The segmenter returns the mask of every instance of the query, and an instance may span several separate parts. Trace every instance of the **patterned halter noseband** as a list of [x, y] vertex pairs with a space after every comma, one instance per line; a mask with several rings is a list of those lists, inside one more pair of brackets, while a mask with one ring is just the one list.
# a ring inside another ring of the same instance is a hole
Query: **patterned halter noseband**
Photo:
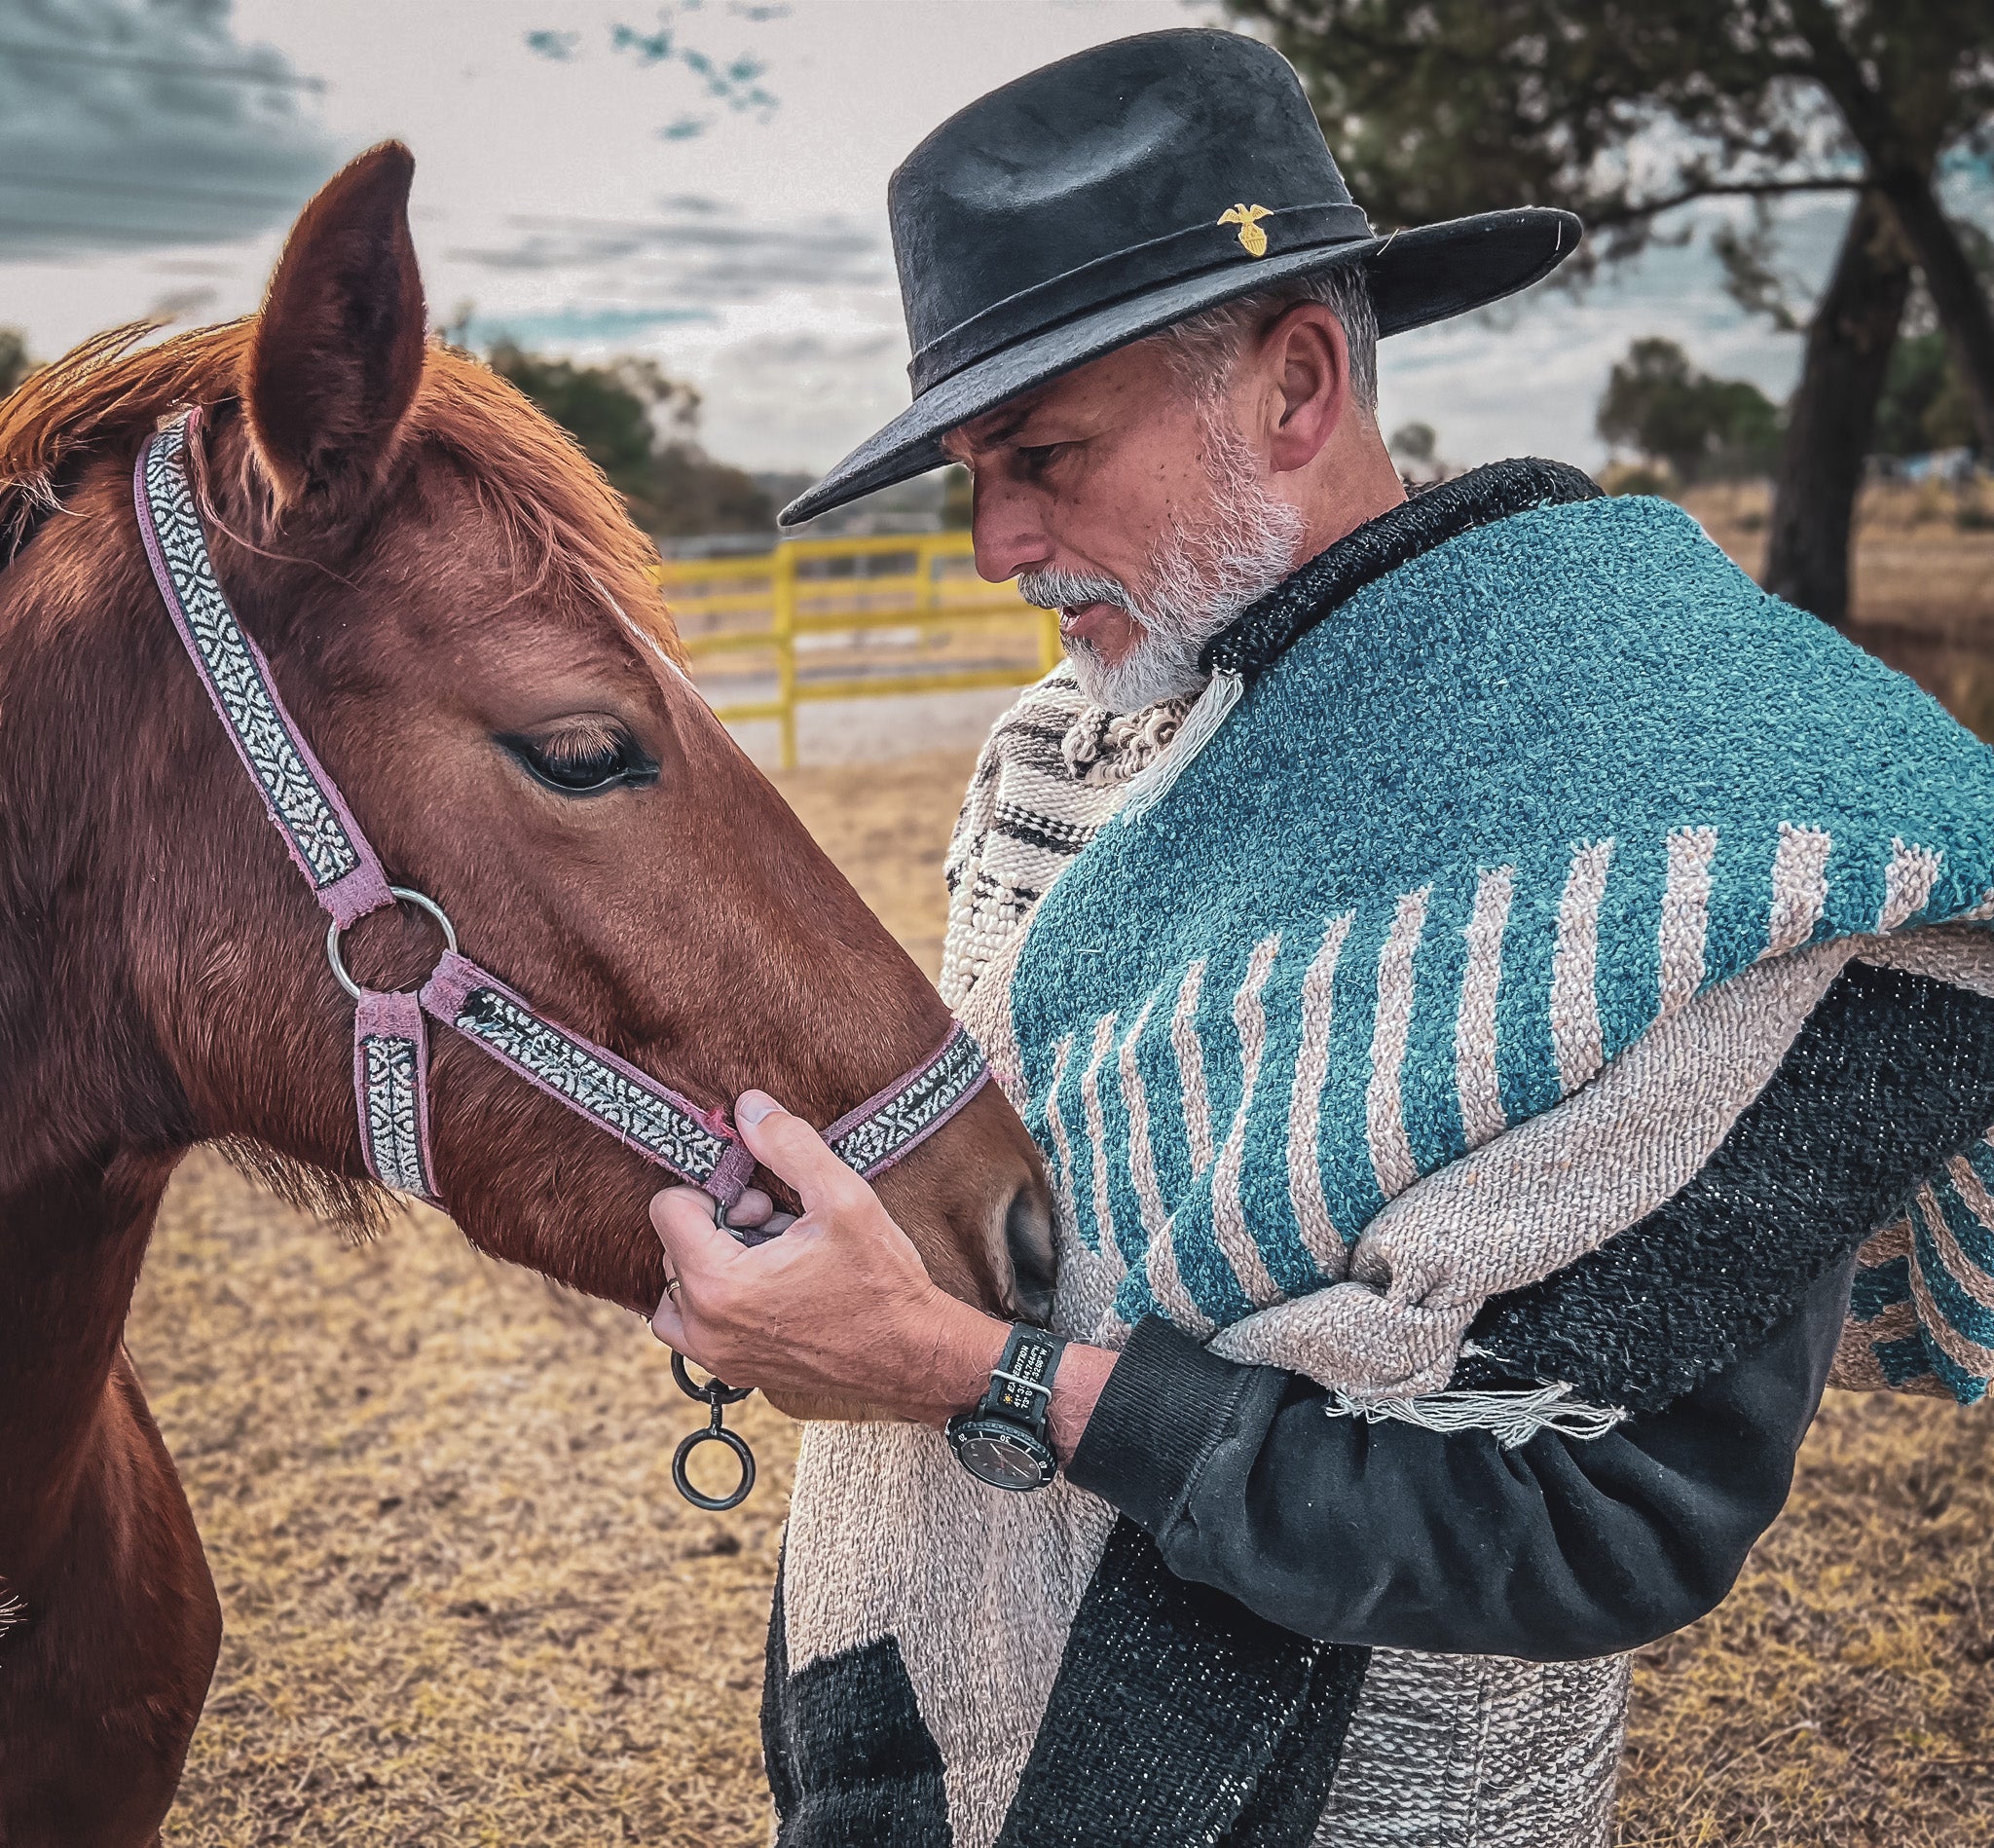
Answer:
[[[329, 918], [326, 952], [336, 979], [356, 1003], [353, 1078], [362, 1148], [369, 1171], [387, 1186], [440, 1204], [429, 1145], [426, 1016], [454, 1029], [526, 1080], [647, 1160], [710, 1193], [722, 1219], [746, 1187], [756, 1162], [722, 1110], [705, 1110], [583, 1036], [544, 1018], [511, 987], [460, 953], [455, 930], [440, 906], [424, 894], [392, 884], [335, 786], [282, 705], [267, 659], [237, 620], [214, 572], [188, 475], [188, 447], [202, 413], [197, 408], [163, 427], [144, 448], [133, 474], [138, 525], [162, 598], [277, 829]], [[827, 1127], [824, 1137], [849, 1167], [869, 1179], [892, 1165], [955, 1115], [988, 1080], [988, 1068], [974, 1041], [956, 1025], [931, 1058]], [[353, 981], [341, 959], [342, 936], [356, 920], [401, 902], [420, 907], [439, 924], [447, 945], [431, 976], [418, 991], [376, 992]]]

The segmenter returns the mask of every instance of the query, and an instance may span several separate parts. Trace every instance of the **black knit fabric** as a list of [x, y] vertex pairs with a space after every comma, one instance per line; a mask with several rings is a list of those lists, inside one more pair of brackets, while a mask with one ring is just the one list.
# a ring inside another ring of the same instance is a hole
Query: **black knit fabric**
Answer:
[[1420, 555], [1462, 534], [1535, 507], [1598, 499], [1602, 490], [1582, 471], [1561, 462], [1525, 457], [1492, 463], [1426, 490], [1354, 529], [1237, 617], [1206, 644], [1199, 663], [1203, 674], [1229, 670], [1253, 680], [1305, 633], [1363, 588]]
[[1305, 1848], [1320, 1816], [1368, 1660], [1368, 1651], [1321, 1644], [1281, 1629], [1208, 1587], [1172, 1576], [1148, 1535], [1125, 1518], [1116, 1527], [1074, 1620], [1051, 1699], [997, 1848], [1177, 1848], [1186, 1843], [1231, 1844], [1233, 1848]]
[[782, 1575], [779, 1571], [766, 1653], [762, 1720], [764, 1761], [778, 1816], [777, 1848], [950, 1848], [952, 1838], [940, 1751], [922, 1719], [897, 1642], [891, 1636], [809, 1664], [794, 1678], [788, 1674]]
[[[1839, 1345], [1853, 1262], [1832, 1269], [1809, 1290], [1794, 1315], [1663, 1411], [1630, 1419], [1591, 1440], [1546, 1430], [1507, 1452], [1486, 1429], [1442, 1433], [1406, 1423], [1326, 1416], [1326, 1389], [1304, 1376], [1205, 1358], [1228, 1372], [1229, 1426], [1201, 1449], [1195, 1473], [1142, 1494], [1143, 1508], [1168, 1507], [1151, 1533], [1170, 1572], [1215, 1588], [1284, 1629], [1347, 1645], [1574, 1661], [1633, 1649], [1702, 1616], [1718, 1602], [1787, 1497], [1794, 1460]], [[1109, 1379], [1123, 1393], [1132, 1457], [1116, 1463], [1113, 1480], [1135, 1478], [1149, 1438], [1179, 1415], [1171, 1397], [1184, 1375], [1158, 1358], [1168, 1344], [1194, 1349], [1191, 1338], [1160, 1322], [1133, 1366], [1126, 1349]], [[1081, 1477], [1076, 1458], [1076, 1486], [1103, 1493], [1102, 1476]], [[1153, 1407], [1146, 1431], [1139, 1412], [1146, 1385]]]
[[1785, 1318], [1812, 1281], [1848, 1257], [1877, 1226], [1897, 1216], [1919, 1182], [1994, 1123], [1994, 1001], [1950, 984], [1858, 963], [1850, 965], [1821, 1003], [1774, 1076], [1702, 1171], [1657, 1211], [1541, 1282], [1489, 1301], [1469, 1338], [1496, 1358], [1463, 1360], [1454, 1385], [1492, 1386], [1504, 1376], [1563, 1381], [1593, 1402], [1650, 1412], [1669, 1405]]
[[1069, 1479], [1114, 1504], [1148, 1533], [1159, 1533], [1210, 1449], [1228, 1430], [1247, 1375], [1184, 1336], [1159, 1317], [1146, 1317], [1134, 1330], [1103, 1386], [1067, 1471]]

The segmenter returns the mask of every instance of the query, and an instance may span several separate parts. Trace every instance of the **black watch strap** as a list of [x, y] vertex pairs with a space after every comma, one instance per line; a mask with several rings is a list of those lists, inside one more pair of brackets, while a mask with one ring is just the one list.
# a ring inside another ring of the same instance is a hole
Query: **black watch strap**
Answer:
[[1066, 1343], [1064, 1337], [1025, 1324], [1015, 1324], [982, 1399], [976, 1409], [976, 1416], [1006, 1418], [1025, 1426], [1035, 1435], [1043, 1439], [1054, 1375]]

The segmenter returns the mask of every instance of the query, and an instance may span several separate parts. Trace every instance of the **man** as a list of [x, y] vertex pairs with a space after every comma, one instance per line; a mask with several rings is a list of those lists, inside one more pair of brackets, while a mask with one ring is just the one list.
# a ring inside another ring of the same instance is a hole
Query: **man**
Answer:
[[1100, 47], [1001, 89], [939, 129], [896, 174], [891, 204], [913, 353], [914, 405], [788, 511], [797, 519], [954, 458], [974, 475], [979, 570], [1059, 610], [1070, 663], [1023, 697], [985, 747], [952, 847], [944, 986], [1042, 1146], [1060, 1201], [1054, 1337], [1007, 1327], [939, 1293], [876, 1201], [803, 1123], [753, 1091], [738, 1106], [749, 1146], [806, 1208], [782, 1238], [739, 1248], [690, 1189], [661, 1194], [653, 1214], [675, 1276], [656, 1332], [725, 1378], [797, 1400], [874, 1406], [883, 1423], [807, 1428], [770, 1645], [764, 1733], [784, 1843], [1594, 1843], [1606, 1836], [1631, 1648], [1711, 1609], [1778, 1508], [1826, 1379], [1979, 1392], [1994, 1362], [1994, 959], [1979, 929], [1994, 883], [1994, 759], [1905, 683], [1750, 584], [1672, 507], [1611, 500], [1556, 463], [1499, 463], [1407, 501], [1375, 423], [1376, 339], [1523, 288], [1573, 248], [1569, 217], [1528, 210], [1378, 237], [1349, 200], [1292, 71], [1253, 40], [1184, 30]]

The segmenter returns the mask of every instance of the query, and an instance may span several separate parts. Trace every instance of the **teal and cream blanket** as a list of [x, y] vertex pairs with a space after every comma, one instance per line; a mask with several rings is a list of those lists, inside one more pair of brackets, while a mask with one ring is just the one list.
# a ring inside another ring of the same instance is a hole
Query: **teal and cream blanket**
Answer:
[[[1008, 987], [1015, 1081], [1083, 1246], [1117, 1278], [1103, 1335], [1156, 1312], [1238, 1356], [1301, 1366], [1361, 1405], [1437, 1391], [1453, 1375], [1472, 1315], [1489, 1297], [1546, 1277], [1671, 1197], [1720, 1144], [1845, 964], [1988, 918], [1994, 884], [1994, 755], [1908, 682], [1751, 582], [1672, 504], [1597, 499], [1535, 508], [1456, 536], [1365, 586], [1299, 637], [1153, 807], [1099, 828], [1037, 906]], [[1994, 1152], [1979, 1144], [1939, 1170], [1864, 1270], [1856, 1308], [1879, 1327], [1874, 1366], [1895, 1383], [1933, 1376], [1964, 1400], [1983, 1391], [1994, 1346], [1994, 1229], [1983, 1222]], [[1443, 1169], [1457, 1201], [1438, 1216], [1431, 1187], [1400, 1229], [1391, 1206]], [[1256, 1346], [1256, 1316], [1322, 1291], [1317, 1306]], [[1941, 934], [1955, 964], [1985, 953], [1972, 929]], [[1649, 1070], [1606, 1073], [1640, 1044]]]

